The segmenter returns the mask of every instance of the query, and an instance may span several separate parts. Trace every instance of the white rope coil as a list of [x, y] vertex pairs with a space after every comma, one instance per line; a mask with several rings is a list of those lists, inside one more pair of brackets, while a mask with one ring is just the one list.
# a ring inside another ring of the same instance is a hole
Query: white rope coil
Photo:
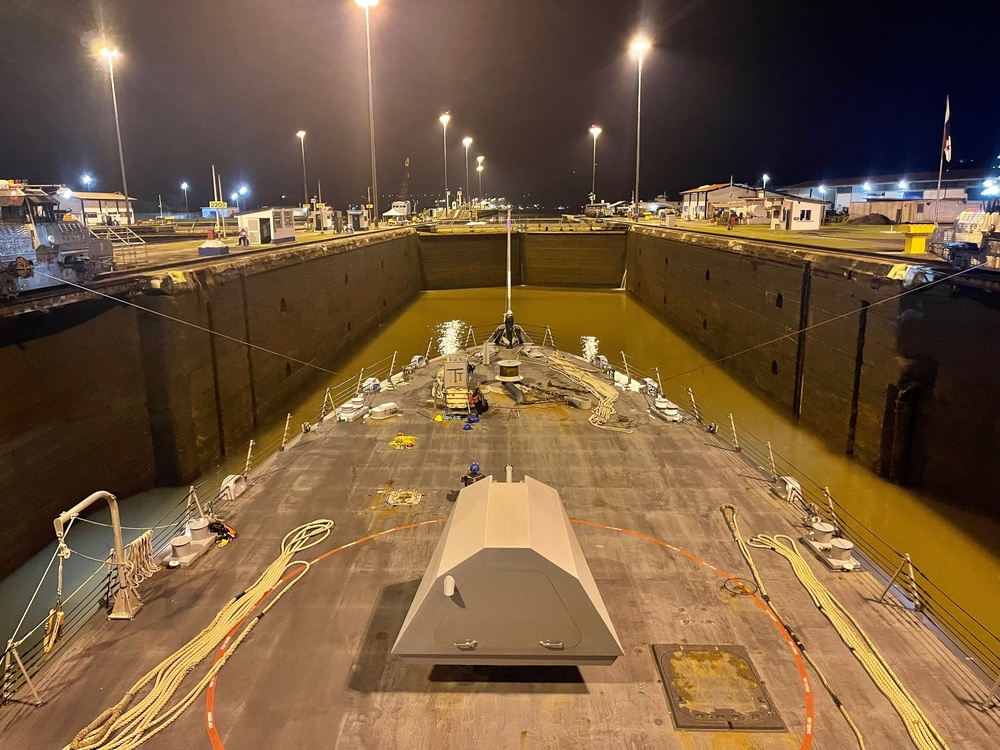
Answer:
[[602, 429], [618, 432], [629, 433], [633, 432], [630, 428], [612, 424], [612, 420], [620, 420], [614, 408], [614, 404], [620, 396], [619, 392], [614, 386], [557, 353], [553, 353], [549, 358], [549, 366], [555, 371], [563, 375], [595, 396], [598, 402], [592, 411], [588, 421], [593, 425]]
[[[77, 734], [63, 750], [131, 750], [165, 729], [191, 705], [260, 620], [301, 577], [311, 567], [308, 561], [293, 561], [294, 555], [324, 541], [331, 533], [335, 522], [320, 518], [297, 528], [282, 539], [280, 554], [250, 587], [226, 603], [210, 624], [180, 649], [149, 672], [130, 688], [120, 702], [103, 713]], [[221, 657], [187, 693], [170, 703], [189, 673], [219, 647], [220, 643], [243, 623], [243, 628]], [[243, 622], [257, 609], [260, 602], [278, 587], [289, 568], [303, 567], [248, 623]], [[152, 685], [135, 706], [129, 706], [146, 687]]]

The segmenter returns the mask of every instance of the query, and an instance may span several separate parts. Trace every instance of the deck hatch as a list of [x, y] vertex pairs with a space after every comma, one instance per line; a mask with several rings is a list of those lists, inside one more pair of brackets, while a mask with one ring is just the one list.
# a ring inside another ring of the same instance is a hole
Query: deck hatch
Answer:
[[654, 644], [652, 648], [675, 726], [682, 730], [760, 730], [783, 731], [785, 726], [751, 661], [748, 653], [743, 647], [728, 645]]

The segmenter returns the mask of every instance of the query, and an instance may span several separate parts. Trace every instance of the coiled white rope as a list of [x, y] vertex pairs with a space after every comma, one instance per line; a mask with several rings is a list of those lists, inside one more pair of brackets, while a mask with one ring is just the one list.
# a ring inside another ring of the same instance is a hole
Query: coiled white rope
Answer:
[[878, 688], [890, 702], [902, 720], [915, 746], [921, 750], [947, 750], [947, 743], [935, 729], [857, 621], [822, 584], [799, 552], [793, 539], [780, 535], [756, 535], [747, 541], [751, 547], [772, 550], [788, 560], [797, 578], [809, 594], [817, 607], [832, 624], [841, 638], [858, 660]]
[[[329, 519], [320, 519], [300, 526], [285, 536], [281, 544], [281, 553], [252, 585], [229, 601], [208, 626], [181, 648], [158, 665], [133, 685], [118, 704], [107, 710], [81, 731], [63, 750], [131, 750], [165, 729], [189, 707], [261, 619], [302, 576], [310, 567], [310, 562], [292, 559], [297, 553], [323, 542], [330, 534], [335, 524]], [[283, 587], [256, 616], [246, 624], [221, 657], [196, 684], [174, 702], [169, 703], [189, 673], [216, 649], [224, 639], [256, 610], [261, 601], [279, 584], [288, 570], [301, 565], [303, 569]], [[141, 700], [130, 708], [132, 702], [150, 682], [152, 686]]]
[[619, 391], [612, 385], [559, 354], [554, 352], [549, 358], [549, 366], [555, 371], [563, 375], [595, 396], [599, 402], [592, 411], [588, 421], [595, 426], [606, 430], [627, 433], [633, 432], [630, 428], [610, 423], [617, 415], [613, 406], [619, 396]]

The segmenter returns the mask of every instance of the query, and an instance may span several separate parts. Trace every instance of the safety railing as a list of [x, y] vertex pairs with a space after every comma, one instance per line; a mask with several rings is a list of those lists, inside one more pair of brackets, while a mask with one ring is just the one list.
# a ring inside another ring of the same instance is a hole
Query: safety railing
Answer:
[[[802, 489], [798, 511], [833, 524], [845, 538], [851, 539], [869, 569], [910, 609], [919, 612], [963, 649], [977, 663], [986, 682], [1000, 674], [1000, 639], [918, 567], [919, 553], [912, 556], [893, 547], [836, 499], [836, 494], [773, 451], [770, 443], [742, 427], [735, 415], [718, 411], [710, 400], [671, 380], [663, 382], [657, 367], [636, 361], [619, 351], [618, 356], [604, 354], [614, 372], [640, 383], [646, 378], [657, 384], [657, 390], [686, 411], [685, 418], [710, 432], [756, 470], [764, 482], [772, 482], [778, 477], [793, 477]], [[427, 341], [396, 351], [325, 388], [319, 407], [299, 424], [297, 417], [287, 414], [284, 431], [259, 442], [251, 439], [245, 459], [220, 465], [196, 484], [155, 522], [144, 527], [121, 527], [138, 533], [153, 529], [153, 550], [161, 550], [200, 512], [214, 516], [224, 513], [234, 498], [221, 488], [227, 475], [241, 474], [248, 480], [261, 476], [271, 458], [294, 445], [304, 434], [334, 414], [337, 408], [364, 392], [369, 377], [390, 388], [415, 354], [429, 358], [455, 350], [483, 344], [498, 328], [496, 323], [474, 324], [455, 321], [433, 332]], [[106, 559], [80, 556], [99, 565], [63, 602], [66, 607], [61, 645], [84, 625], [88, 618], [112, 602], [118, 589], [116, 568]], [[6, 704], [25, 683], [25, 677], [13, 657], [12, 645], [16, 647], [28, 675], [32, 675], [58, 651], [44, 652], [45, 617], [21, 635], [22, 621], [6, 646], [1, 699]], [[543, 325], [518, 323], [530, 342], [583, 355], [584, 338]], [[55, 560], [54, 554], [34, 594], [38, 596]], [[85, 523], [99, 523], [81, 516], [74, 520]]]
[[[112, 554], [100, 559], [69, 548], [69, 555], [62, 562], [67, 569], [64, 575], [57, 576], [59, 548], [52, 556], [15, 630], [6, 641], [0, 679], [0, 705], [8, 703], [45, 664], [52, 660], [92, 616], [102, 611], [108, 612], [119, 591], [117, 568], [112, 562]], [[405, 364], [397, 352], [359, 370], [358, 374], [337, 382], [326, 389], [322, 401], [313, 412], [311, 407], [300, 425], [292, 414], [287, 414], [284, 432], [249, 441], [247, 453], [222, 464], [203, 476], [175, 503], [145, 526], [120, 526], [129, 541], [151, 529], [153, 550], [162, 554], [174, 537], [184, 533], [187, 522], [202, 515], [216, 517], [225, 513], [235, 498], [223, 486], [227, 477], [240, 474], [249, 482], [265, 474], [270, 460], [296, 443], [304, 433], [363, 390], [365, 379], [371, 377], [384, 381]], [[46, 652], [46, 626], [49, 621], [48, 613], [31, 620], [27, 619], [37, 600], [44, 612], [59, 599], [64, 614], [60, 638]], [[80, 515], [70, 522], [111, 528], [110, 524]], [[62, 596], [62, 580], [64, 576], [69, 579], [82, 579], [67, 596]], [[423, 354], [433, 348], [433, 336], [426, 350], [422, 344], [414, 344], [413, 352]]]

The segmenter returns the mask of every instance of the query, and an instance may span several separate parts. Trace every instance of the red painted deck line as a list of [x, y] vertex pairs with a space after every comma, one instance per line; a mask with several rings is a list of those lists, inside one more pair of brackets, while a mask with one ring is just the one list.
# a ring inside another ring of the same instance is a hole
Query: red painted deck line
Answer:
[[[793, 640], [763, 600], [755, 594], [749, 594], [755, 603], [771, 620], [788, 645], [801, 679], [804, 696], [805, 725], [800, 750], [808, 750], [812, 746], [814, 723], [814, 697], [805, 663]], [[657, 538], [640, 532], [581, 519], [570, 519], [574, 523], [622, 533], [650, 542], [677, 553], [693, 562], [706, 567], [727, 580], [741, 580], [689, 552]], [[213, 750], [226, 750], [217, 729], [217, 718], [214, 706], [215, 690], [219, 674], [216, 674], [207, 686], [205, 711], [206, 729]], [[407, 530], [447, 521], [442, 518], [396, 527], [363, 537], [330, 550], [311, 561], [313, 564], [341, 551], [395, 532]], [[241, 623], [229, 633], [216, 652], [214, 664], [221, 659]], [[281, 580], [285, 582], [299, 573], [295, 572], [285, 575]], [[267, 598], [274, 589], [260, 600]]]

